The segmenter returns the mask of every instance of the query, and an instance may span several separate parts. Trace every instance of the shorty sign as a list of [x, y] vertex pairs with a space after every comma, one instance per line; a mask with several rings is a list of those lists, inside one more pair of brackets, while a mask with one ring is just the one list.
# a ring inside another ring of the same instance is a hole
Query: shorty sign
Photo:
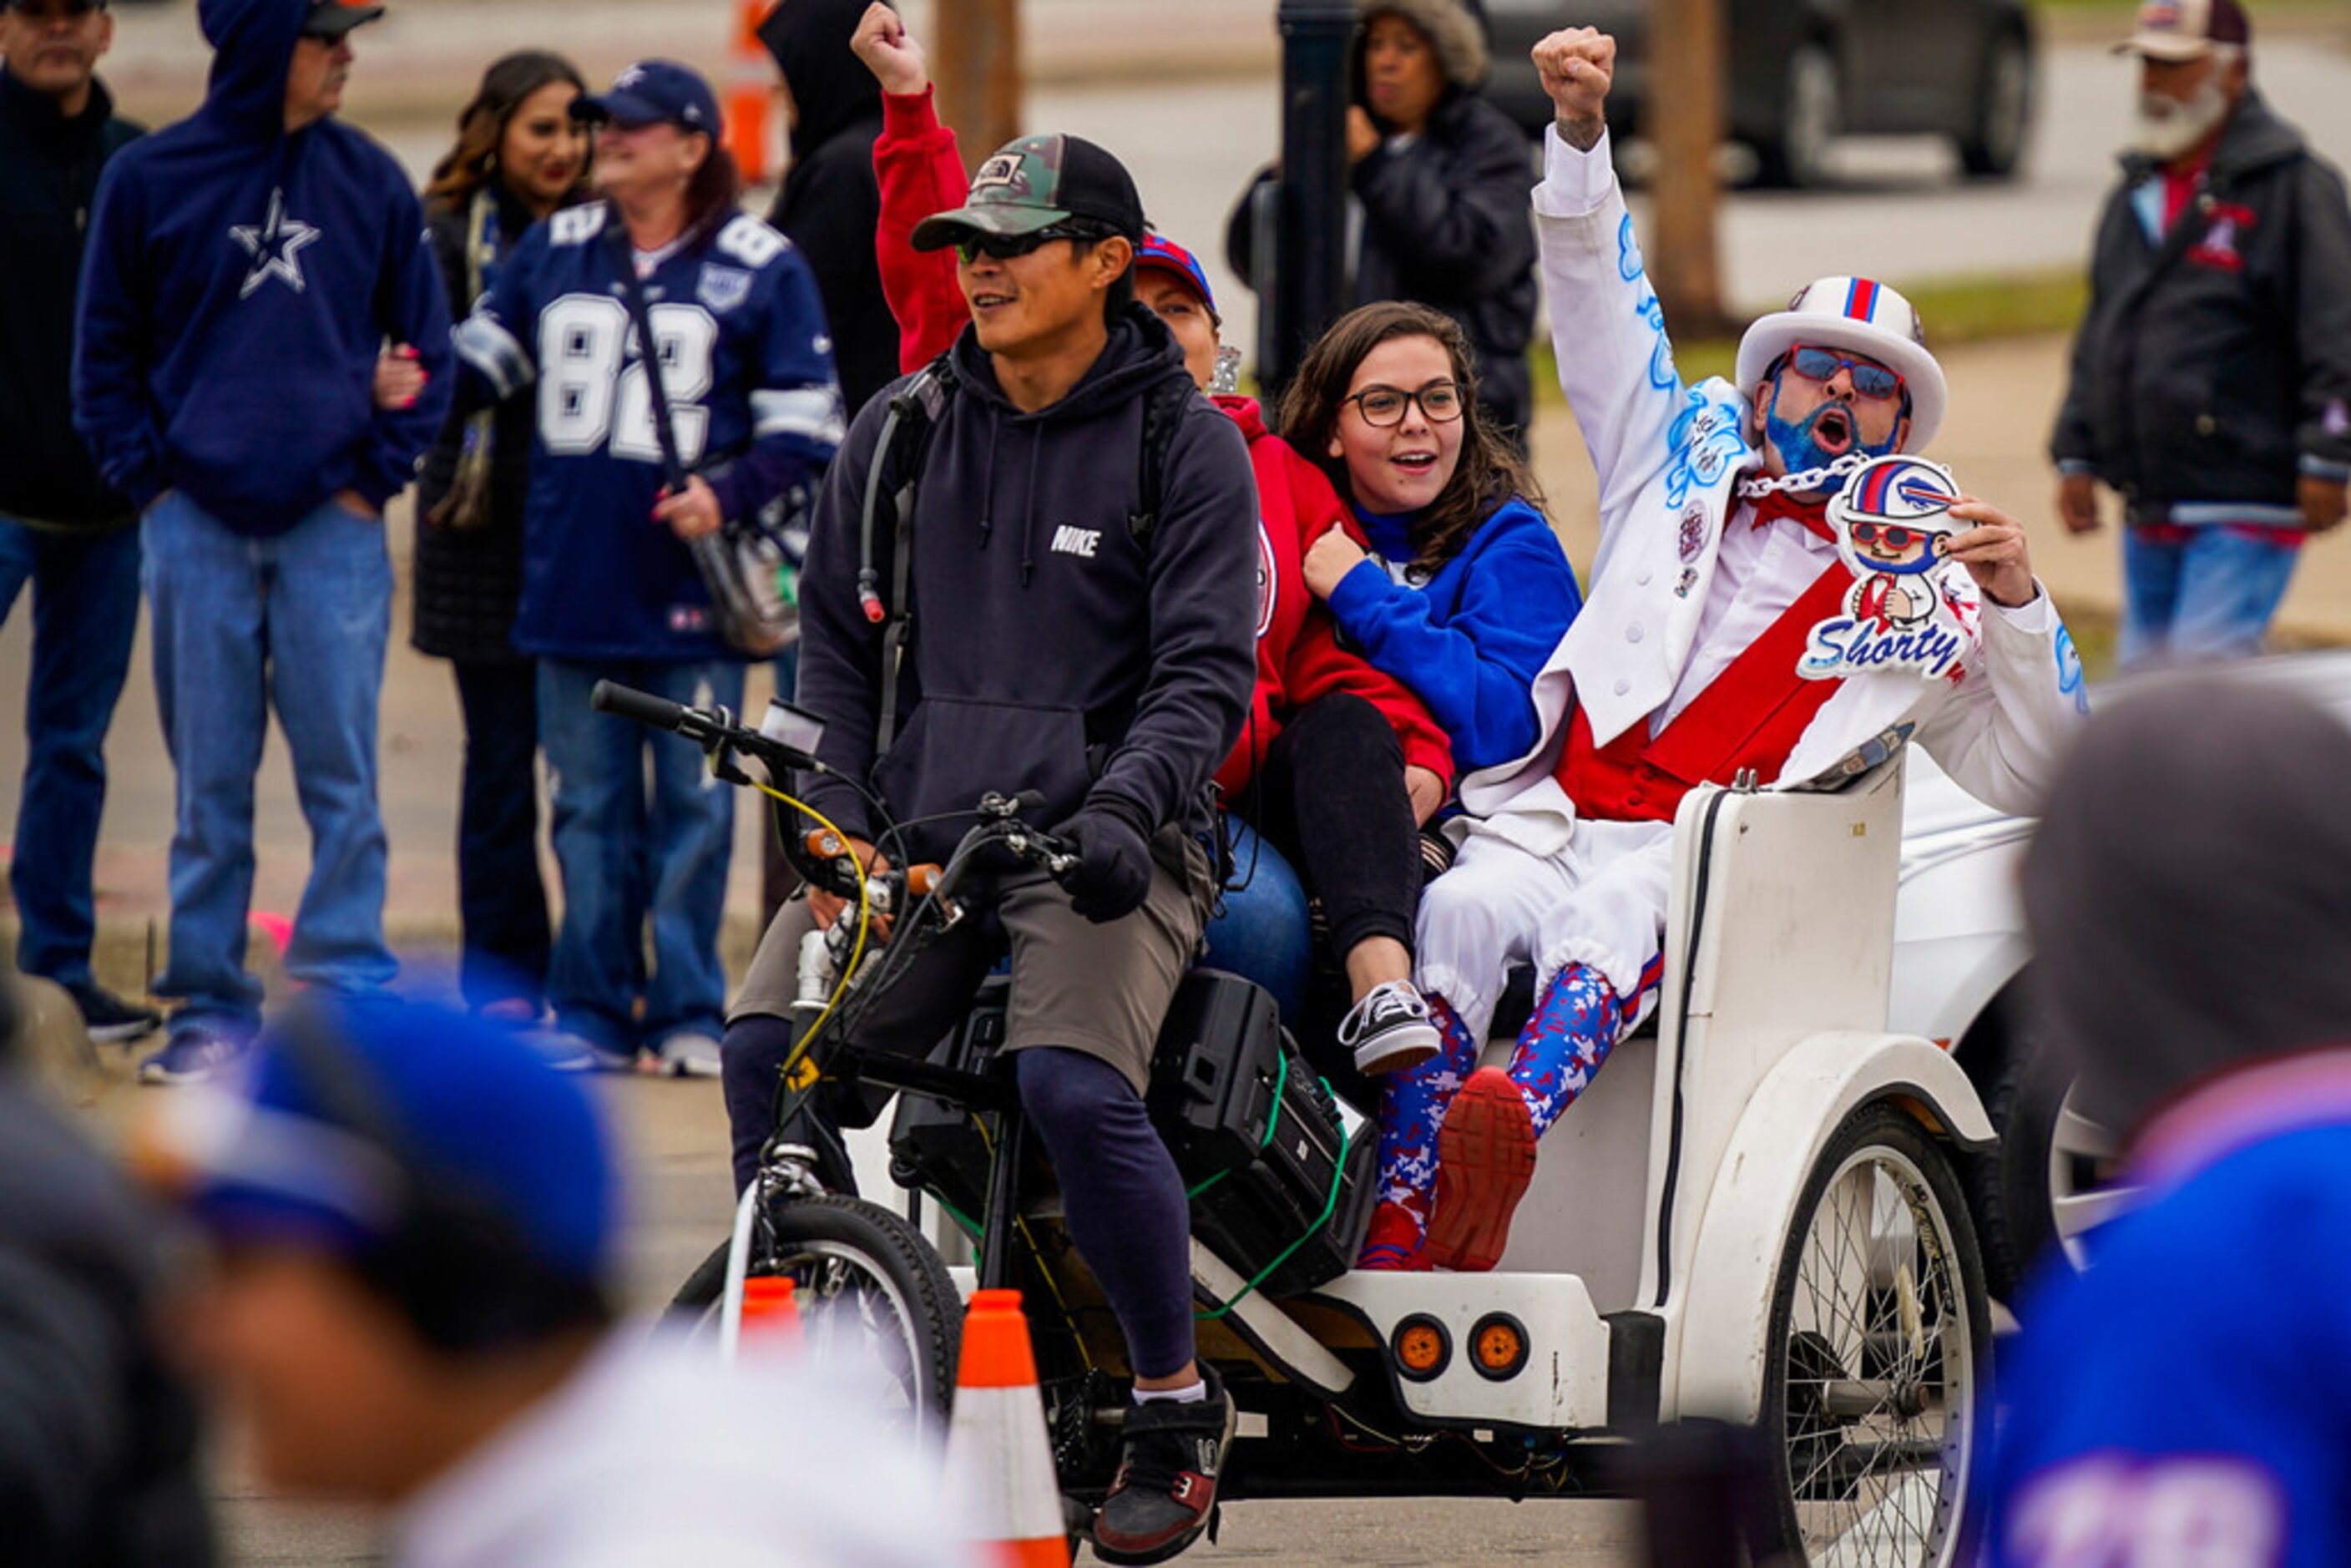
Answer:
[[1808, 678], [1836, 679], [1853, 674], [1906, 668], [1929, 678], [1943, 675], [1954, 665], [1967, 641], [1939, 581], [1952, 536], [1967, 526], [1948, 515], [1961, 495], [1949, 468], [1921, 458], [1897, 454], [1876, 459], [1857, 469], [1828, 505], [1826, 515], [1842, 559], [1856, 579], [1841, 607], [1843, 613], [1813, 627], [1798, 672]]

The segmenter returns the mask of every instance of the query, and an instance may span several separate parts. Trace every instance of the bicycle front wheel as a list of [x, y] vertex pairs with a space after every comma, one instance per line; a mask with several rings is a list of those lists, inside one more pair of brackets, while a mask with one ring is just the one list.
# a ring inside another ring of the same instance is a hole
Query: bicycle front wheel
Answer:
[[[833, 1371], [870, 1386], [888, 1418], [931, 1440], [943, 1434], [953, 1393], [962, 1308], [953, 1280], [930, 1243], [895, 1213], [859, 1198], [830, 1196], [788, 1199], [774, 1207], [757, 1228], [747, 1275], [791, 1278], [806, 1350]], [[716, 1338], [723, 1300], [729, 1247], [722, 1242], [688, 1278], [671, 1302], [670, 1316]]]

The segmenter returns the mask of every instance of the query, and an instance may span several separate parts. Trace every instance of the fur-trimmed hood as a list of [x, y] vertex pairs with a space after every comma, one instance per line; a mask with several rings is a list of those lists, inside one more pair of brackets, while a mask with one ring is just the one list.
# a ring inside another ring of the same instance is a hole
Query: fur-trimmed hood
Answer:
[[1471, 0], [1357, 0], [1358, 16], [1364, 25], [1383, 13], [1399, 15], [1430, 39], [1448, 83], [1458, 91], [1474, 91], [1485, 82], [1489, 64], [1486, 33], [1481, 9]]

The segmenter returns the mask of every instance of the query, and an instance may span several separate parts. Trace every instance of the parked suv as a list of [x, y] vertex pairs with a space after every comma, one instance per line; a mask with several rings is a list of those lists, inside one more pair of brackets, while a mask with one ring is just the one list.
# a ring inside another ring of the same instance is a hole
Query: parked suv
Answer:
[[[2029, 13], [2019, 0], [1725, 0], [1729, 69], [1728, 134], [1755, 150], [1762, 183], [1806, 187], [1823, 182], [1824, 152], [1839, 134], [1938, 134], [1950, 137], [1970, 176], [2004, 179], [2017, 168], [2031, 112], [2037, 45]], [[1648, 0], [1484, 0], [1492, 35], [1493, 70], [1486, 96], [1535, 134], [1552, 116], [1528, 53], [1537, 40], [1559, 26], [1593, 26], [1618, 38], [1617, 78], [1606, 102], [1613, 130], [1638, 134], [1646, 104]]]

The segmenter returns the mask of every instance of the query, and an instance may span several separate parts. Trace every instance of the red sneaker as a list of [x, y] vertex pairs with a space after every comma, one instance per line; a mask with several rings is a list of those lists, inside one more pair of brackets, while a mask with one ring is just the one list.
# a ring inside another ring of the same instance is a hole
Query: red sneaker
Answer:
[[1433, 1266], [1422, 1253], [1426, 1226], [1425, 1218], [1403, 1203], [1383, 1198], [1376, 1206], [1355, 1266], [1357, 1270], [1378, 1271], [1426, 1271]]
[[1423, 1251], [1433, 1266], [1483, 1272], [1495, 1267], [1506, 1249], [1510, 1220], [1531, 1180], [1536, 1159], [1536, 1135], [1522, 1094], [1503, 1069], [1488, 1066], [1474, 1073], [1463, 1085], [1447, 1110], [1439, 1137], [1437, 1196]]

